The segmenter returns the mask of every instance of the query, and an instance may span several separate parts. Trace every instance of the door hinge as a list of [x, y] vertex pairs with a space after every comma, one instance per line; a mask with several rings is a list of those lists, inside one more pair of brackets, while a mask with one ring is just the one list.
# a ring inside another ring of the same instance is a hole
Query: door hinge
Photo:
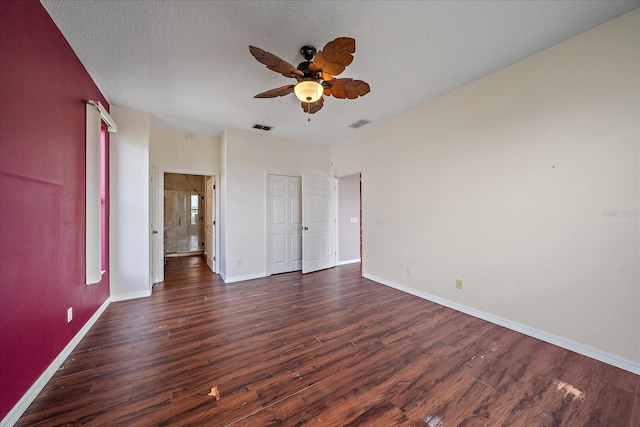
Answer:
[[213, 189], [215, 190], [216, 189], [216, 185], [213, 185]]
[[216, 223], [215, 219], [213, 222], [213, 225], [217, 224]]

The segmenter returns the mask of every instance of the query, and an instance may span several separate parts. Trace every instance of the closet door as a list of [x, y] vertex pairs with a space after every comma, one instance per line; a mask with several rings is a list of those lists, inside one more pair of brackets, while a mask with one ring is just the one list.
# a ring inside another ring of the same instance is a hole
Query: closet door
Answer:
[[270, 265], [271, 274], [275, 274], [300, 270], [302, 266], [301, 205], [301, 179], [297, 177], [292, 177], [276, 175], [268, 175], [268, 195], [268, 235], [271, 258]]
[[297, 177], [289, 177], [288, 183], [289, 189], [288, 205], [289, 209], [289, 271], [298, 271], [302, 269], [302, 187], [301, 178]]

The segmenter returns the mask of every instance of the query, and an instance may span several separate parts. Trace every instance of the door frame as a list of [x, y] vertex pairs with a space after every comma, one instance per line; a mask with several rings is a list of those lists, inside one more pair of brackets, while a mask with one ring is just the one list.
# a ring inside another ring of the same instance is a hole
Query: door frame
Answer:
[[[156, 184], [154, 188], [157, 192], [156, 214], [158, 227], [162, 227], [162, 230], [158, 230], [158, 236], [164, 236], [164, 173], [170, 173], [192, 175], [198, 175], [206, 177], [215, 177], [216, 187], [214, 194], [215, 200], [215, 249], [216, 253], [215, 268], [215, 274], [219, 274], [220, 268], [220, 241], [219, 237], [220, 233], [220, 208], [219, 173], [211, 171], [176, 169], [157, 167], [157, 175]], [[158, 270], [152, 272], [152, 281], [154, 284], [164, 281], [164, 238], [156, 239], [156, 246], [155, 251], [157, 255], [156, 264], [159, 260], [158, 266], [162, 266]], [[151, 258], [153, 252], [150, 247], [149, 257]], [[152, 202], [153, 198], [150, 194], [150, 199]], [[152, 266], [156, 263], [151, 262]]]

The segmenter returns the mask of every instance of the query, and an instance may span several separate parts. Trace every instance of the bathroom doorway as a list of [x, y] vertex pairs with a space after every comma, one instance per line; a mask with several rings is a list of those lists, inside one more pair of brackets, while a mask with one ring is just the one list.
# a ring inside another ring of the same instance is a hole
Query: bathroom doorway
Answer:
[[164, 207], [165, 253], [167, 257], [178, 256], [186, 256], [203, 254], [205, 242], [204, 237], [205, 220], [204, 216], [205, 202], [205, 176], [173, 173], [164, 173]]

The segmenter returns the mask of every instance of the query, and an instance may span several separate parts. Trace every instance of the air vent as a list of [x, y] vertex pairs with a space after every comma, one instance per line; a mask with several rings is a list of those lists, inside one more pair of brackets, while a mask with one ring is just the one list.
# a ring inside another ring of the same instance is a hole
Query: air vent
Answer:
[[267, 132], [271, 130], [272, 128], [272, 126], [263, 125], [259, 124], [254, 124], [253, 127], [253, 129], [257, 129], [267, 131]]
[[362, 119], [350, 125], [349, 126], [349, 127], [357, 129], [371, 122], [370, 120], [366, 120]]

